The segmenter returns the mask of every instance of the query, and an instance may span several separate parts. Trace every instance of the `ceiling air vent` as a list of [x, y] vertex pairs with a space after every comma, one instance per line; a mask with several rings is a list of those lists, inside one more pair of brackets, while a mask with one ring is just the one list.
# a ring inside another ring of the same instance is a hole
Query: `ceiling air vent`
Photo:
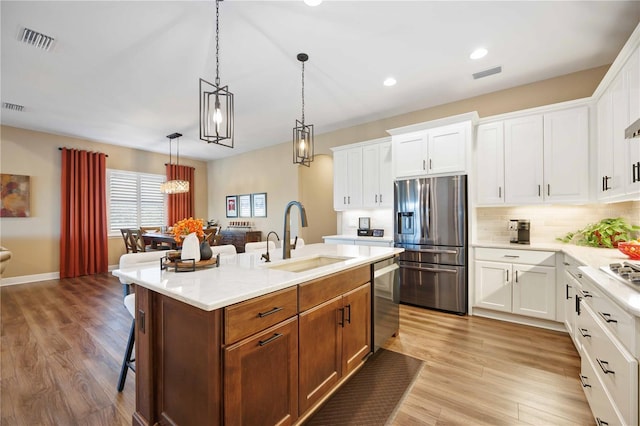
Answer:
[[24, 27], [18, 37], [18, 40], [22, 42], [43, 50], [49, 51], [54, 43], [54, 38], [38, 32]]
[[13, 111], [22, 112], [24, 109], [24, 107], [25, 106], [16, 104], [5, 102], [2, 103], [2, 108], [4, 109], [8, 109]]
[[500, 66], [482, 71], [472, 74], [472, 75], [474, 79], [478, 79], [486, 77], [495, 74], [501, 73], [502, 72], [502, 68], [503, 67]]

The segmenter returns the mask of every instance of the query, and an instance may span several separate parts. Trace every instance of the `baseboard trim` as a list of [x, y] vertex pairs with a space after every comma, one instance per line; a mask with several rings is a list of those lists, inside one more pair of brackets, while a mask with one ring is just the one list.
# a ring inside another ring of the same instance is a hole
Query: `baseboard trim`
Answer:
[[[4, 278], [0, 278], [0, 287], [6, 286], [23, 284], [43, 281], [60, 279], [59, 271], [54, 272], [28, 275]], [[109, 265], [108, 270], [110, 272], [116, 269], [120, 266], [116, 264], [114, 265]]]
[[36, 282], [51, 280], [59, 279], [60, 277], [59, 272], [49, 272], [51, 273], [46, 273], [5, 278], [0, 278], [0, 287], [14, 285]]
[[499, 320], [546, 329], [568, 333], [563, 322], [559, 322], [548, 320], [529, 317], [496, 311], [487, 310], [482, 308], [474, 307], [473, 311], [473, 315], [476, 316]]

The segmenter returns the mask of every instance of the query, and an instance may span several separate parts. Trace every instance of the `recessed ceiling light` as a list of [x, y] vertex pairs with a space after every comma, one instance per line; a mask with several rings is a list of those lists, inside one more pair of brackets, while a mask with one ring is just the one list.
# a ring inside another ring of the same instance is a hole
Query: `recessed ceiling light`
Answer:
[[304, 3], [308, 5], [309, 6], [317, 6], [322, 3], [322, 0], [304, 0]]
[[388, 87], [393, 86], [397, 83], [396, 79], [392, 77], [388, 77], [388, 78], [384, 80], [383, 84]]
[[488, 52], [487, 49], [483, 48], [477, 48], [477, 49], [473, 51], [470, 55], [470, 58], [473, 59], [478, 59], [482, 58], [487, 55]]

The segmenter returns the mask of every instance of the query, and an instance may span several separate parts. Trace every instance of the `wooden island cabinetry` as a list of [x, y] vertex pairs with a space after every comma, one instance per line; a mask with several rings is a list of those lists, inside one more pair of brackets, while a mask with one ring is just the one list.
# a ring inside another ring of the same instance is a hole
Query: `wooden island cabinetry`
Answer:
[[354, 371], [363, 363], [371, 351], [371, 298], [370, 265], [366, 264], [211, 311], [204, 310], [141, 286], [136, 287], [136, 411], [133, 417], [133, 425], [236, 425], [269, 424], [290, 425], [303, 420]]
[[299, 322], [300, 331], [299, 354], [299, 405], [301, 414], [321, 400], [348, 374], [362, 364], [371, 350], [371, 292], [369, 267], [362, 267], [336, 274], [332, 276], [300, 285], [299, 292], [299, 305], [300, 309]]

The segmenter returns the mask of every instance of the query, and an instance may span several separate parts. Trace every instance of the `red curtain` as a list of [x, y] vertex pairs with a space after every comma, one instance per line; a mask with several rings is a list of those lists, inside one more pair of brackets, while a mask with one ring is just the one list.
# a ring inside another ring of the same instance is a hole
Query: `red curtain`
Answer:
[[171, 226], [180, 220], [186, 218], [193, 217], [194, 211], [194, 174], [195, 168], [187, 166], [181, 166], [173, 164], [166, 164], [166, 174], [167, 180], [179, 179], [188, 181], [190, 189], [188, 193], [174, 194], [168, 194], [168, 225]]
[[61, 186], [61, 225], [60, 248], [60, 278], [68, 278], [92, 274], [108, 272], [107, 216], [106, 197], [106, 154], [62, 148]]

